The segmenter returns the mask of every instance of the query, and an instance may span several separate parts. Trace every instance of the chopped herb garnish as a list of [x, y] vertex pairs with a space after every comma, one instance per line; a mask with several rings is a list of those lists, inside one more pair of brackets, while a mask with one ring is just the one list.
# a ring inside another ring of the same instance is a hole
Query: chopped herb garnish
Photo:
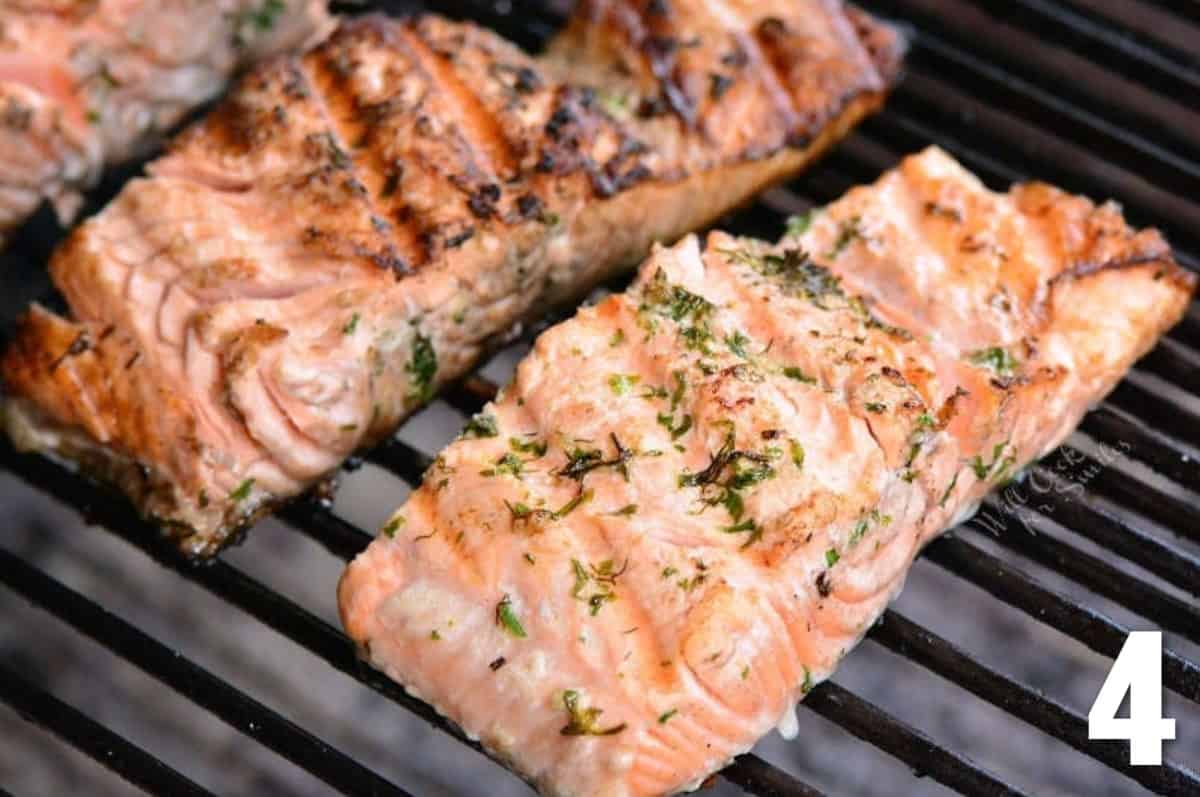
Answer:
[[848, 540], [850, 546], [856, 545], [869, 530], [871, 523], [882, 525], [886, 525], [890, 524], [892, 519], [890, 515], [883, 515], [877, 510], [872, 510], [871, 512], [864, 515], [858, 520]]
[[525, 462], [517, 456], [511, 452], [507, 452], [497, 459], [494, 467], [481, 471], [481, 475], [489, 477], [507, 474], [517, 479], [521, 479], [523, 475]]
[[833, 567], [841, 558], [839, 553], [836, 549], [830, 548], [825, 553], [825, 559], [827, 567]]
[[526, 552], [523, 556], [524, 560], [530, 565], [536, 565], [536, 560], [531, 553]]
[[433, 641], [440, 641], [442, 638], [438, 630], [436, 628], [430, 632], [429, 638]]
[[798, 237], [804, 235], [808, 230], [818, 212], [816, 208], [805, 213], [792, 216], [787, 219], [786, 224], [786, 235]]
[[[624, 573], [628, 565], [628, 561], [618, 570], [612, 560], [604, 560], [598, 565], [585, 565], [577, 559], [572, 559], [572, 570], [575, 580], [571, 597], [587, 602], [590, 616], [596, 616], [605, 603], [617, 600], [615, 589], [617, 579]], [[593, 587], [592, 594], [584, 596], [584, 592], [589, 590], [589, 586]]]
[[807, 374], [799, 367], [791, 366], [783, 368], [783, 374], [788, 378], [808, 384], [815, 384], [817, 380], [813, 377]]
[[568, 715], [568, 724], [561, 729], [560, 733], [565, 736], [605, 736], [617, 734], [627, 728], [625, 723], [607, 728], [600, 729], [598, 719], [604, 710], [594, 707], [583, 708], [580, 704], [580, 694], [575, 690], [565, 690], [563, 694], [563, 703]]
[[230, 500], [238, 504], [249, 496], [255, 483], [255, 478], [248, 478], [241, 482], [229, 495]]
[[614, 394], [618, 396], [622, 396], [629, 392], [630, 389], [640, 381], [639, 375], [619, 374], [612, 374], [609, 378], [608, 383]]
[[617, 330], [610, 339], [609, 343], [610, 347], [615, 347], [624, 343], [625, 339], [625, 335], [623, 329], [618, 328]]
[[830, 259], [837, 259], [852, 242], [862, 237], [860, 216], [855, 216], [840, 223], [838, 235], [826, 257]]
[[753, 520], [749, 519], [733, 525], [722, 528], [723, 532], [730, 534], [737, 534], [749, 532], [748, 537], [741, 547], [744, 549], [752, 545], [763, 537], [763, 532], [760, 526]]
[[887, 405], [879, 402], [868, 402], [864, 404], [864, 408], [868, 411], [874, 414], [880, 414], [886, 411]]
[[527, 638], [527, 633], [512, 608], [510, 597], [506, 594], [499, 603], [496, 610], [496, 618], [497, 624], [513, 637], [520, 638]]
[[401, 515], [397, 515], [388, 521], [382, 528], [382, 533], [389, 538], [394, 538], [396, 532], [400, 527], [406, 523], [406, 518]]
[[594, 492], [590, 489], [586, 489], [577, 494], [577, 495], [553, 513], [553, 519], [557, 520], [562, 518], [569, 514], [581, 505], [591, 500]]
[[345, 336], [353, 335], [357, 328], [360, 320], [360, 313], [354, 312], [348, 322], [343, 326], [342, 331]]
[[944, 507], [951, 496], [955, 488], [961, 471], [956, 471], [951, 481], [944, 492], [939, 502], [939, 508]]
[[667, 723], [670, 719], [678, 713], [678, 708], [672, 708], [662, 714], [658, 718], [658, 723], [663, 724]]
[[610, 513], [611, 515], [628, 517], [637, 513], [638, 509], [638, 504], [628, 504]]
[[679, 487], [700, 487], [702, 500], [707, 506], [723, 505], [735, 523], [740, 522], [744, 509], [744, 503], [739, 491], [773, 477], [775, 473], [768, 455], [756, 452], [734, 449], [735, 435], [731, 424], [721, 448], [713, 455], [709, 465], [703, 470], [695, 473], [684, 471], [678, 478]]
[[803, 469], [805, 457], [805, 451], [801, 443], [794, 440], [790, 442], [791, 456], [793, 462], [798, 470]]
[[732, 353], [743, 359], [749, 359], [749, 355], [745, 348], [747, 344], [751, 342], [750, 338], [740, 331], [736, 331], [726, 336], [725, 343]]
[[1001, 475], [1012, 465], [1015, 460], [1012, 456], [1007, 457], [1002, 460], [1001, 456], [1008, 445], [1008, 440], [996, 445], [993, 449], [991, 463], [985, 464], [981, 456], [977, 455], [969, 462], [978, 480], [985, 480], [991, 475]]
[[414, 340], [412, 354], [410, 362], [406, 364], [405, 369], [411, 376], [408, 397], [425, 404], [433, 397], [434, 381], [438, 368], [437, 358], [431, 339], [423, 334], [417, 333]]
[[612, 467], [620, 473], [627, 482], [629, 478], [628, 462], [638, 455], [648, 456], [656, 455], [662, 452], [638, 452], [624, 447], [614, 433], [609, 436], [614, 444], [615, 454], [613, 458], [605, 460], [600, 450], [576, 448], [567, 452], [568, 463], [555, 473], [557, 475], [582, 481], [588, 473], [599, 468]]
[[271, 30], [286, 9], [285, 0], [265, 0], [258, 7], [245, 10], [240, 15], [236, 22], [235, 42], [239, 44], [245, 43], [241, 40], [241, 28], [248, 25], [260, 32], [266, 32]]
[[1000, 347], [992, 347], [973, 352], [967, 356], [969, 360], [974, 365], [989, 368], [1001, 376], [1011, 375], [1019, 366], [1018, 362], [1007, 349]]
[[811, 675], [811, 673], [806, 666], [804, 669], [804, 678], [801, 687], [802, 694], [807, 694], [813, 688], [814, 684]]
[[691, 415], [685, 415], [676, 423], [674, 416], [669, 414], [659, 413], [657, 416], [657, 423], [662, 426], [670, 432], [672, 440], [677, 440], [691, 429], [693, 423], [693, 419]]
[[[643, 291], [643, 301], [639, 309], [642, 314], [651, 312], [658, 316], [668, 318], [681, 325], [680, 334], [689, 349], [700, 351], [705, 354], [711, 354], [709, 343], [714, 339], [706, 321], [715, 307], [708, 300], [680, 286], [669, 283], [663, 270], [659, 269]], [[649, 332], [653, 332], [656, 326], [651, 318], [646, 324]]]
[[489, 413], [482, 412], [472, 416], [463, 429], [462, 436], [468, 438], [491, 438], [499, 435], [497, 422], [494, 416]]
[[524, 440], [513, 436], [510, 440], [510, 446], [513, 451], [518, 453], [533, 454], [534, 459], [544, 456], [547, 450], [547, 443], [536, 439]]

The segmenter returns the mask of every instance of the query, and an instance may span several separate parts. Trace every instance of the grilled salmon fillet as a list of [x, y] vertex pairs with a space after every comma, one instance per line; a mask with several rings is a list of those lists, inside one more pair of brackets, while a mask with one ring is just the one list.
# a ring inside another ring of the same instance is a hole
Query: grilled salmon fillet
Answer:
[[218, 95], [235, 68], [272, 53], [316, 43], [334, 26], [323, 0], [0, 0], [0, 243], [45, 200], [52, 202], [62, 222], [69, 222], [79, 207], [82, 191], [96, 183], [104, 165], [131, 158], [191, 110]]
[[282, 57], [252, 73], [213, 114], [189, 130], [99, 216], [80, 226], [54, 257], [50, 268], [74, 315], [68, 320], [35, 306], [4, 358], [8, 431], [20, 445], [73, 458], [128, 491], [144, 512], [178, 533], [185, 551], [208, 555], [257, 514], [330, 475], [351, 452], [380, 440], [445, 383], [462, 375], [516, 321], [580, 294], [621, 267], [637, 264], [655, 240], [674, 240], [800, 168], [881, 102], [898, 69], [900, 42], [890, 30], [836, 1], [624, 3], [586, 1], [546, 56], [535, 60], [486, 30], [432, 16], [402, 21], [373, 15], [346, 24], [326, 43], [303, 57]]
[[436, 461], [420, 487], [344, 574], [338, 599], [345, 627], [372, 663], [465, 729], [547, 795], [601, 797], [666, 794], [694, 787], [776, 725], [788, 727], [796, 701], [831, 672], [901, 589], [908, 568], [923, 545], [973, 511], [983, 495], [1053, 448], [1184, 312], [1197, 280], [1177, 266], [1158, 232], [1130, 230], [1118, 210], [1036, 183], [993, 194], [943, 152], [933, 148], [806, 219], [797, 219], [778, 245], [713, 232], [702, 249], [694, 236], [650, 256], [630, 291], [609, 298], [542, 334], [510, 384]]

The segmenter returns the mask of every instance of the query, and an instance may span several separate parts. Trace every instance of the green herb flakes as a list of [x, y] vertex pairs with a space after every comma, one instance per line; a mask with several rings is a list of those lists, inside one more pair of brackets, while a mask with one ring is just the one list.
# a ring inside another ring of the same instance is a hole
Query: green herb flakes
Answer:
[[805, 457], [805, 450], [802, 444], [794, 440], [790, 442], [790, 449], [792, 462], [798, 470], [802, 470], [804, 465]]
[[385, 524], [382, 529], [382, 533], [389, 538], [393, 538], [400, 527], [406, 523], [406, 518], [401, 515], [396, 515]]
[[658, 718], [658, 724], [665, 724], [678, 713], [678, 708], [672, 708], [661, 714]]
[[523, 440], [513, 436], [509, 441], [513, 452], [525, 454], [533, 454], [534, 459], [544, 456], [547, 450], [547, 445], [544, 441], [540, 441], [536, 439]]
[[497, 437], [499, 433], [496, 418], [489, 413], [483, 412], [474, 415], [466, 424], [462, 432], [462, 438], [490, 438]]
[[749, 359], [750, 356], [746, 350], [746, 345], [750, 343], [751, 339], [740, 331], [735, 331], [726, 336], [725, 341], [726, 345], [733, 354], [743, 359]]
[[839, 226], [838, 235], [831, 248], [826, 254], [826, 259], [837, 259], [851, 243], [862, 238], [861, 225], [861, 216], [854, 216], [841, 222]]
[[627, 727], [624, 722], [604, 729], [599, 726], [599, 717], [604, 710], [594, 707], [584, 707], [580, 705], [580, 693], [570, 689], [563, 692], [563, 703], [568, 715], [568, 724], [561, 729], [560, 733], [565, 736], [607, 736], [619, 733]]
[[510, 597], [506, 594], [497, 605], [496, 614], [497, 624], [513, 637], [522, 639], [527, 637], [527, 633], [513, 609]]
[[255, 483], [255, 478], [248, 478], [241, 482], [229, 495], [229, 499], [235, 504], [244, 501], [250, 495]]
[[950, 498], [955, 488], [961, 471], [956, 471], [951, 481], [948, 485], [940, 499], [939, 504], [939, 508], [944, 507]]
[[763, 532], [760, 526], [753, 520], [749, 519], [733, 525], [722, 528], [722, 532], [729, 534], [734, 534], [749, 533], [741, 548], [744, 549], [749, 547], [762, 538]]
[[1019, 366], [1019, 363], [1008, 350], [1002, 347], [992, 347], [973, 352], [967, 356], [972, 364], [990, 369], [1000, 376], [1007, 376], [1013, 374]]
[[804, 235], [809, 229], [819, 210], [813, 209], [805, 213], [789, 217], [786, 222], [786, 236], [798, 237]]
[[608, 380], [608, 383], [613, 393], [618, 396], [622, 396], [628, 393], [630, 389], [640, 381], [639, 375], [617, 374], [611, 374]]
[[793, 366], [783, 367], [782, 374], [788, 378], [807, 384], [815, 384], [817, 380], [798, 367]]
[[405, 370], [410, 376], [410, 382], [408, 397], [423, 404], [429, 401], [433, 397], [434, 381], [438, 368], [437, 358], [431, 339], [423, 334], [417, 333], [414, 340], [411, 359], [405, 366]]
[[827, 567], [832, 567], [837, 564], [841, 557], [839, 553], [836, 549], [830, 548], [825, 553], [825, 560]]

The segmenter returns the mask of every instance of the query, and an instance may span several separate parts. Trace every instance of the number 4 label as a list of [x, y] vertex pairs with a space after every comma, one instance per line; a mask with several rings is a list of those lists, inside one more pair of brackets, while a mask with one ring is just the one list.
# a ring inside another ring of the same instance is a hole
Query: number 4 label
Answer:
[[[1161, 765], [1163, 741], [1175, 739], [1175, 719], [1163, 718], [1162, 667], [1162, 633], [1134, 631], [1126, 640], [1089, 712], [1088, 719], [1089, 738], [1095, 740], [1129, 740], [1131, 765]], [[1116, 716], [1127, 691], [1130, 695], [1130, 717], [1121, 719]]]

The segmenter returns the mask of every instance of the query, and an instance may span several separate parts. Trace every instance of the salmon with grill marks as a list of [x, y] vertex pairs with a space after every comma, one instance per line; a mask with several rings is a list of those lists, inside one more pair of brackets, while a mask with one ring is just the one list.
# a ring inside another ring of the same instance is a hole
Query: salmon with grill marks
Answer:
[[191, 110], [218, 95], [235, 69], [277, 52], [306, 47], [329, 33], [334, 23], [321, 0], [4, 0], [0, 2], [0, 243], [44, 201], [52, 203], [64, 225], [72, 220], [82, 200], [81, 192], [97, 182], [104, 166], [137, 156]]
[[1178, 266], [1158, 232], [1130, 230], [1118, 210], [1036, 183], [993, 194], [940, 150], [929, 150], [813, 215], [796, 221], [778, 245], [712, 232], [703, 248], [694, 236], [651, 255], [630, 291], [609, 297], [541, 335], [509, 385], [437, 459], [418, 489], [344, 574], [338, 598], [344, 625], [370, 662], [451, 719], [549, 796], [634, 797], [692, 789], [775, 726], [789, 728], [795, 703], [830, 674], [897, 595], [921, 546], [972, 512], [982, 497], [1058, 444], [1186, 309], [1197, 280]]
[[767, 185], [795, 173], [880, 103], [897, 73], [902, 43], [891, 30], [835, 0], [640, 3], [587, 1], [543, 57], [533, 59], [489, 31], [431, 16], [399, 21], [374, 15], [347, 22], [329, 41], [305, 56], [279, 58], [249, 74], [215, 112], [180, 136], [144, 179], [133, 180], [101, 215], [80, 226], [53, 258], [51, 273], [72, 309], [68, 319], [35, 306], [4, 359], [8, 430], [21, 447], [52, 451], [117, 484], [195, 554], [210, 554], [259, 513], [329, 477], [352, 452], [382, 439], [444, 384], [464, 374], [514, 323], [574, 297], [645, 256], [651, 244], [703, 226]]

